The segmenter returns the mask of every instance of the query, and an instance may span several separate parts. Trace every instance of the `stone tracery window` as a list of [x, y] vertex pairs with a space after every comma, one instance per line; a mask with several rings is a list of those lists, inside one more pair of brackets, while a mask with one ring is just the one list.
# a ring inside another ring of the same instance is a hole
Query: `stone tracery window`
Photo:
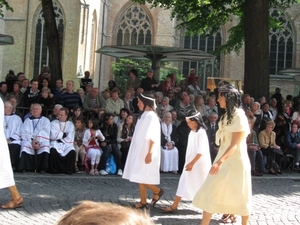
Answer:
[[276, 19], [281, 22], [280, 29], [276, 29], [274, 28], [270, 31], [269, 36], [270, 58], [270, 65], [269, 70], [270, 74], [276, 74], [278, 70], [289, 68], [293, 68], [294, 48], [294, 31], [290, 21], [286, 14], [278, 8], [271, 8], [270, 11], [270, 15]]
[[[43, 12], [42, 8], [41, 8], [36, 19], [35, 25], [36, 35], [35, 41], [34, 62], [34, 74], [32, 75], [37, 76], [41, 71], [41, 69], [43, 65], [49, 65], [49, 54], [47, 46], [46, 34], [45, 30]], [[54, 13], [55, 11], [56, 19], [56, 23], [58, 28], [60, 43], [60, 55], [62, 52], [62, 48], [64, 29], [64, 23], [65, 19], [62, 11], [58, 4], [54, 1], [53, 0]]]
[[[203, 60], [196, 62], [183, 62], [182, 73], [186, 76], [188, 76], [191, 68], [195, 68], [199, 79], [198, 79], [201, 90], [206, 91], [206, 83], [207, 77], [216, 77], [220, 76], [220, 54], [215, 59], [211, 59]], [[192, 49], [201, 50], [205, 52], [210, 53], [216, 49], [221, 45], [222, 39], [221, 33], [220, 31], [210, 36], [202, 35], [189, 36], [185, 36], [184, 41], [184, 48], [188, 49]]]
[[135, 4], [133, 4], [128, 8], [122, 16], [117, 29], [117, 45], [149, 45], [151, 44], [152, 36], [152, 27], [150, 19], [146, 12], [139, 5]]

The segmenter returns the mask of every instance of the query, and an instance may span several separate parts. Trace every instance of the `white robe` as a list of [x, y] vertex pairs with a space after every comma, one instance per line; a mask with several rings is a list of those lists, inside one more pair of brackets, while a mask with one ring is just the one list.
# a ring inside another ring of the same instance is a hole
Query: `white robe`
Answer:
[[[208, 174], [211, 167], [211, 160], [208, 139], [206, 132], [203, 128], [199, 128], [198, 132], [191, 131], [188, 138], [188, 143], [187, 148], [184, 168], [182, 174], [180, 178], [176, 195], [189, 200], [192, 200], [199, 189], [204, 182]], [[201, 154], [200, 158], [194, 165], [191, 171], [186, 171], [185, 169], [186, 165], [192, 161], [197, 154]]]
[[4, 105], [2, 100], [0, 100], [0, 146], [1, 144], [0, 153], [0, 189], [8, 187], [15, 185], [11, 163], [8, 147], [6, 138], [5, 137], [3, 128], [4, 114]]
[[50, 147], [49, 149], [50, 143], [49, 141], [50, 137], [50, 120], [47, 118], [42, 116], [42, 117], [35, 119], [27, 118], [24, 122], [21, 128], [21, 136], [22, 140], [21, 145], [21, 150], [20, 154], [22, 154], [22, 152], [26, 152], [26, 153], [34, 156], [35, 152], [32, 147], [32, 139], [36, 140], [40, 143], [40, 147], [37, 152], [37, 154], [40, 154], [44, 152], [50, 153]]
[[4, 116], [4, 120], [5, 124], [3, 124], [5, 136], [7, 140], [11, 138], [15, 140], [11, 141], [11, 144], [17, 144], [21, 145], [21, 136], [20, 131], [21, 133], [21, 127], [23, 123], [21, 119], [18, 115], [12, 114], [14, 115], [6, 115]]
[[[51, 139], [50, 148], [55, 148], [58, 153], [62, 156], [66, 156], [69, 152], [73, 150], [75, 151], [74, 145], [75, 129], [74, 125], [71, 121], [63, 122], [59, 122], [59, 120], [55, 120], [51, 122], [51, 126], [50, 139]], [[64, 138], [62, 137], [65, 132], [68, 135]], [[61, 140], [63, 142], [57, 142], [57, 140]]]
[[[160, 129], [160, 125], [158, 117], [153, 111], [145, 111], [140, 118], [137, 123], [133, 137], [130, 146], [128, 155], [123, 173], [123, 178], [132, 181], [130, 182], [149, 184], [160, 184], [160, 171], [159, 173], [160, 165], [161, 150], [160, 141], [161, 132]], [[150, 140], [154, 141], [154, 146], [152, 155], [152, 159], [151, 163], [147, 164], [145, 162], [145, 158], [148, 152], [150, 144]]]

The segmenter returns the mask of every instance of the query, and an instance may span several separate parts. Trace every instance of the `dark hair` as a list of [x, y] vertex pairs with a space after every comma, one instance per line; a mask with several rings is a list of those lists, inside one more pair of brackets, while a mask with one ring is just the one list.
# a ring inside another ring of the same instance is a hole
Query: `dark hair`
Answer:
[[171, 78], [172, 80], [173, 75], [171, 74], [169, 74], [165, 77], [167, 78]]
[[76, 118], [75, 120], [76, 121], [74, 122], [79, 121], [84, 124], [86, 123], [86, 118], [84, 116], [80, 116]]
[[122, 133], [121, 134], [122, 138], [126, 139], [129, 136], [133, 136], [133, 135], [135, 128], [136, 122], [136, 118], [134, 114], [131, 113], [127, 115], [129, 116], [127, 117], [132, 116], [133, 120], [133, 122], [130, 128], [128, 130], [128, 127], [126, 121], [125, 122], [122, 127], [122, 131], [121, 131]]
[[0, 86], [1, 88], [3, 84], [7, 85], [8, 84], [4, 81], [0, 82]]
[[19, 81], [15, 81], [13, 84], [13, 85], [17, 84], [21, 90], [22, 86], [21, 83]]
[[83, 110], [81, 106], [75, 106], [73, 109], [73, 113], [78, 109], [80, 109], [82, 112]]
[[115, 116], [111, 113], [104, 113], [102, 118], [104, 126], [107, 126], [105, 125], [108, 120], [110, 117], [114, 117]]
[[[187, 118], [191, 121], [195, 121], [198, 125], [197, 130], [198, 133], [198, 131], [201, 127], [205, 129], [206, 130], [207, 128], [203, 121], [201, 114], [196, 110], [192, 109], [193, 110], [189, 110], [187, 113], [186, 117], [188, 117], [195, 116], [191, 118]], [[199, 115], [196, 115], [197, 114]]]
[[137, 78], [137, 70], [136, 69], [132, 69], [128, 72], [131, 73], [133, 73]]
[[[156, 113], [155, 104], [155, 99], [154, 95], [148, 92], [146, 92], [139, 94], [138, 97], [143, 103], [144, 105], [144, 107], [141, 114], [142, 115], [145, 110], [145, 109], [148, 105], [152, 110], [153, 111]], [[153, 99], [154, 100], [146, 99], [149, 98]], [[146, 97], [148, 98], [145, 98]]]
[[90, 118], [89, 121], [90, 122], [94, 125], [89, 129], [98, 130], [99, 128], [99, 120], [96, 118]]
[[63, 107], [64, 108], [60, 108], [60, 111], [64, 111], [67, 116], [69, 115], [69, 110], [67, 108]]
[[48, 78], [42, 78], [41, 83], [45, 80], [48, 82], [48, 86], [50, 83]]
[[59, 78], [55, 80], [55, 82], [61, 80], [63, 83], [63, 79], [61, 78]]
[[121, 108], [119, 114], [121, 118], [121, 112], [126, 112], [129, 116], [130, 112], [127, 108]]
[[[220, 81], [218, 85], [218, 91], [220, 94], [220, 95], [225, 97], [226, 104], [226, 108], [227, 120], [228, 120], [227, 124], [230, 124], [232, 121], [233, 115], [237, 107], [238, 108], [239, 107], [241, 103], [241, 99], [240, 94], [236, 88], [228, 82], [226, 81]], [[221, 119], [222, 120], [224, 116], [224, 114]]]
[[38, 82], [38, 79], [34, 78], [30, 81], [31, 85], [33, 82]]

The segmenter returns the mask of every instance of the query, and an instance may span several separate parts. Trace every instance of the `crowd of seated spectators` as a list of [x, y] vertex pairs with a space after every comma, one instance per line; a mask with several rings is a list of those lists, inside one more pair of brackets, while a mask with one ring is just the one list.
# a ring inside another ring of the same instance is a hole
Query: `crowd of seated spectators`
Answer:
[[[300, 123], [299, 110], [300, 94], [294, 97], [288, 94], [285, 99], [282, 97], [280, 88], [278, 86], [268, 102], [265, 97], [261, 97], [257, 102], [248, 94], [244, 94], [242, 98], [242, 106], [248, 118], [251, 130], [251, 132], [247, 140], [248, 150], [251, 165], [252, 175], [257, 176], [261, 176], [265, 172], [276, 175], [282, 173], [280, 166], [287, 164], [281, 162], [284, 160], [289, 160], [289, 164], [293, 164], [294, 171], [300, 171], [299, 167], [300, 159], [300, 139], [298, 139]], [[293, 157], [287, 158], [283, 156], [289, 154]]]
[[[111, 153], [114, 158], [117, 169], [116, 175], [122, 175], [138, 115], [137, 96], [145, 91], [154, 92], [157, 106], [157, 113], [161, 120], [162, 128], [161, 149], [162, 153], [161, 170], [165, 172], [181, 173], [183, 169], [189, 129], [185, 121], [185, 116], [189, 110], [194, 109], [200, 112], [208, 128], [207, 135], [209, 140], [211, 157], [213, 161], [218, 151], [218, 147], [215, 143], [215, 134], [218, 129], [218, 120], [224, 112], [218, 107], [216, 91], [212, 90], [201, 91], [198, 85], [198, 79], [193, 68], [188, 78], [178, 83], [176, 73], [167, 75], [166, 80], [159, 83], [154, 77], [154, 72], [150, 69], [144, 79], [139, 78], [136, 70], [130, 70], [125, 92], [121, 93], [116, 81], [110, 80], [106, 89], [102, 90], [94, 86], [89, 71], [85, 72], [84, 78], [80, 79], [80, 86], [79, 90], [74, 90], [74, 81], [69, 80], [64, 83], [62, 78], [56, 80], [51, 88], [51, 74], [47, 68], [43, 68], [43, 72], [35, 79], [28, 80], [24, 73], [19, 73], [15, 76], [13, 70], [8, 73], [6, 81], [0, 82], [0, 96], [6, 105], [5, 117], [8, 122], [14, 114], [15, 127], [10, 131], [10, 123], [5, 126], [14, 171], [32, 171], [70, 174], [76, 172], [86, 171], [91, 175], [107, 175], [106, 162]], [[275, 164], [280, 165], [283, 154], [289, 152], [295, 156], [295, 169], [299, 170], [300, 152], [300, 138], [297, 139], [300, 115], [300, 97], [287, 96], [286, 101], [282, 98], [279, 87], [269, 101], [262, 97], [256, 101], [248, 94], [243, 94], [241, 107], [245, 110], [251, 128], [251, 132], [247, 140], [249, 157], [253, 176], [260, 176], [266, 171], [273, 174], [282, 173]], [[92, 130], [98, 138], [92, 140], [89, 124], [91, 120], [94, 124]], [[90, 132], [86, 134], [87, 139], [83, 141], [86, 132]]]

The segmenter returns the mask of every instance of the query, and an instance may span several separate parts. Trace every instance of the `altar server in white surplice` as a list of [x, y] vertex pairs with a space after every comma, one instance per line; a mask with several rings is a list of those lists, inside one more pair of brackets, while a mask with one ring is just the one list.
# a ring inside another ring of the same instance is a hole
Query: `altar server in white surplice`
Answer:
[[[21, 128], [21, 136], [22, 140], [21, 145], [21, 154], [19, 164], [19, 168], [23, 173], [27, 170], [31, 170], [31, 171], [35, 170], [39, 171], [43, 173], [47, 170], [48, 166], [49, 147], [50, 143], [49, 144], [50, 134], [50, 122], [48, 118], [41, 116], [42, 108], [40, 104], [32, 104], [30, 108], [30, 112], [32, 116], [31, 116], [25, 120]], [[37, 154], [35, 157], [35, 150]]]
[[175, 146], [177, 141], [177, 133], [175, 125], [172, 124], [172, 117], [170, 112], [166, 112], [163, 116], [163, 120], [161, 124], [161, 161], [160, 170], [164, 172], [170, 172], [177, 173], [178, 169], [178, 165], [179, 159], [178, 150]]
[[4, 117], [4, 121], [3, 125], [5, 137], [6, 138], [9, 149], [11, 162], [13, 170], [15, 171], [18, 167], [20, 153], [21, 143], [21, 137], [20, 130], [23, 123], [21, 119], [18, 115], [13, 114], [14, 108], [11, 102], [9, 101], [5, 101], [4, 106], [4, 113], [5, 113]]
[[58, 120], [51, 121], [51, 129], [50, 136], [51, 140], [50, 149], [49, 172], [52, 173], [63, 173], [70, 174], [74, 173], [74, 168], [75, 170], [74, 163], [76, 158], [76, 154], [74, 146], [75, 129], [74, 124], [70, 121], [68, 121], [69, 110], [66, 108], [61, 108], [58, 115]]

